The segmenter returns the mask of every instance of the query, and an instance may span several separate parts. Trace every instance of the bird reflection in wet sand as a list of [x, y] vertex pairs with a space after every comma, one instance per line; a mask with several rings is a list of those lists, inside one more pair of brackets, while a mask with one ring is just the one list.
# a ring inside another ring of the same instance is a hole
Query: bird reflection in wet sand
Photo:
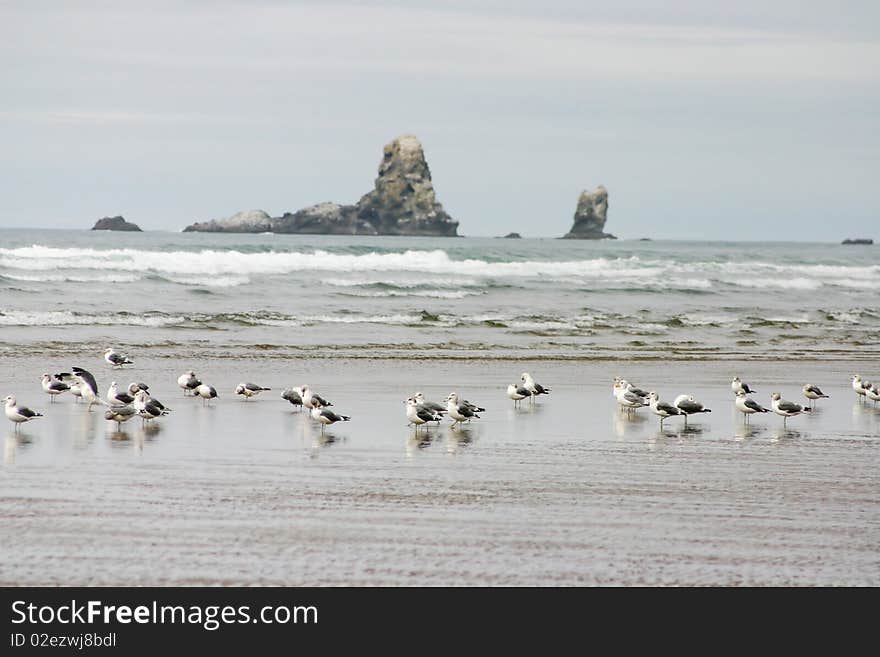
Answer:
[[313, 435], [311, 445], [311, 457], [315, 458], [320, 450], [335, 444], [344, 442], [348, 439], [343, 436], [336, 436], [331, 433], [322, 433]]
[[445, 435], [447, 453], [454, 454], [472, 444], [476, 437], [476, 431], [472, 428], [462, 426], [456, 430], [450, 425], [446, 431], [446, 437]]
[[753, 426], [749, 424], [741, 424], [737, 423], [734, 430], [734, 440], [740, 441], [753, 438], [765, 432], [766, 428], [758, 426]]
[[109, 439], [114, 442], [127, 442], [131, 440], [131, 436], [127, 431], [121, 430], [117, 430], [106, 433]]
[[789, 429], [785, 427], [776, 427], [771, 434], [771, 441], [776, 442], [789, 441], [799, 439], [803, 436], [803, 432], [793, 429]]
[[19, 448], [28, 446], [32, 441], [31, 435], [20, 432], [11, 431], [8, 435], [4, 447], [4, 463], [10, 465], [15, 463], [16, 453]]
[[405, 449], [407, 457], [411, 457], [420, 450], [423, 450], [429, 447], [434, 441], [434, 436], [427, 433], [408, 436], [405, 442]]
[[619, 438], [625, 438], [628, 433], [632, 433], [637, 430], [639, 426], [648, 421], [648, 417], [634, 413], [629, 413], [619, 412], [616, 408], [612, 415], [612, 424], [615, 434]]

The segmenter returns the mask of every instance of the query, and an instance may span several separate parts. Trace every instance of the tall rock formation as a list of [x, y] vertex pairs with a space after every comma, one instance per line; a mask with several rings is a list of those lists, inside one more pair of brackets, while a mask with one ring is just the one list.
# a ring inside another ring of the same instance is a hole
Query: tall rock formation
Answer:
[[584, 191], [580, 195], [574, 217], [574, 223], [569, 233], [563, 237], [567, 239], [617, 239], [614, 235], [603, 232], [607, 218], [608, 202], [608, 191], [601, 185], [592, 192]]
[[255, 211], [240, 213], [227, 219], [192, 224], [183, 231], [230, 232], [260, 232], [326, 234], [431, 236], [456, 236], [458, 223], [447, 214], [436, 198], [430, 173], [421, 144], [414, 135], [403, 135], [385, 146], [373, 190], [364, 195], [354, 206], [327, 202], [273, 218], [260, 211], [258, 218]]

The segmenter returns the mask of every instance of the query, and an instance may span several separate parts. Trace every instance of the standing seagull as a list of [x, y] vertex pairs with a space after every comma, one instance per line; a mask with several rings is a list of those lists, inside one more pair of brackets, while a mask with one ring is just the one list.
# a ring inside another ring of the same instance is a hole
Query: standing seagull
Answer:
[[418, 406], [428, 411], [432, 414], [438, 416], [442, 416], [446, 414], [447, 410], [446, 406], [432, 401], [426, 400], [422, 392], [418, 392], [412, 397]]
[[317, 399], [313, 397], [312, 402], [311, 417], [322, 424], [322, 436], [324, 433], [325, 427], [339, 421], [348, 421], [352, 418], [349, 416], [340, 415], [323, 407]]
[[655, 414], [659, 416], [661, 430], [663, 426], [663, 422], [667, 417], [684, 414], [680, 409], [673, 405], [665, 402], [661, 402], [658, 395], [655, 391], [651, 391], [648, 395], [651, 411]]
[[855, 393], [857, 394], [861, 402], [861, 398], [866, 396], [866, 391], [872, 388], [871, 382], [863, 381], [860, 375], [856, 374], [852, 378], [852, 387]]
[[418, 433], [419, 426], [435, 421], [438, 422], [441, 420], [441, 416], [435, 414], [426, 408], [422, 406], [416, 401], [414, 397], [409, 397], [405, 402], [407, 406], [406, 413], [409, 422], [415, 426], [416, 433]]
[[452, 392], [447, 398], [447, 411], [449, 415], [453, 420], [453, 428], [457, 422], [459, 424], [463, 421], [469, 421], [473, 418], [480, 418], [470, 406], [460, 402], [457, 392]]
[[246, 401], [252, 396], [256, 395], [263, 391], [268, 391], [272, 388], [263, 387], [253, 383], [239, 383], [235, 390], [235, 394], [244, 396]]
[[115, 368], [123, 366], [127, 364], [133, 364], [133, 361], [126, 356], [119, 355], [113, 348], [107, 348], [104, 353], [104, 358], [106, 362]]
[[205, 384], [200, 384], [195, 390], [195, 394], [203, 398], [203, 405], [206, 405], [209, 399], [217, 398], [217, 393], [215, 388], [209, 385]]
[[97, 383], [93, 375], [88, 371], [78, 367], [73, 367], [72, 372], [80, 382], [81, 397], [89, 404], [87, 410], [90, 412], [93, 405], [97, 403], [104, 404], [99, 395]]
[[752, 399], [747, 397], [745, 392], [740, 391], [736, 393], [735, 405], [738, 410], [744, 414], [744, 422], [749, 423], [749, 414], [760, 413], [766, 413], [771, 411], [765, 408]]
[[870, 400], [874, 402], [874, 406], [876, 406], [876, 402], [880, 400], [880, 390], [877, 386], [873, 386], [866, 390], [866, 399]]
[[54, 378], [48, 373], [44, 373], [41, 378], [42, 388], [50, 397], [50, 403], [54, 401], [55, 396], [57, 396], [71, 389], [69, 385], [59, 380]]
[[15, 396], [10, 395], [5, 398], [5, 413], [7, 418], [15, 424], [15, 432], [19, 430], [20, 424], [42, 416], [42, 414], [25, 407], [16, 405], [16, 401]]
[[530, 397], [532, 393], [528, 389], [523, 386], [515, 384], [510, 384], [507, 388], [507, 396], [514, 401], [514, 407], [516, 408], [521, 400]]
[[752, 389], [746, 384], [741, 381], [740, 377], [736, 376], [738, 377], [734, 377], [731, 383], [731, 389], [736, 396], [740, 391], [746, 394], [751, 394], [757, 392], [753, 389]]
[[694, 414], [711, 412], [711, 409], [705, 408], [703, 404], [696, 401], [693, 395], [681, 394], [674, 401], [674, 405], [681, 411], [682, 411], [685, 417], [684, 423], [687, 425], [688, 416]]
[[308, 407], [312, 407], [314, 406], [313, 402], [317, 402], [318, 406], [325, 407], [333, 406], [333, 404], [316, 393], [311, 390], [308, 385], [302, 385], [298, 390], [302, 399], [304, 406]]
[[534, 403], [536, 397], [542, 394], [549, 394], [552, 389], [545, 388], [536, 382], [529, 373], [522, 373], [521, 378], [522, 385], [531, 393], [530, 401]]
[[117, 382], [113, 381], [109, 387], [106, 397], [111, 407], [112, 406], [123, 406], [134, 402], [134, 397], [127, 393], [119, 392]]
[[121, 431], [121, 423], [129, 420], [138, 414], [133, 405], [126, 405], [124, 406], [114, 406], [106, 410], [104, 414], [105, 419], [115, 421], [117, 422], [117, 431]]
[[823, 393], [817, 386], [811, 384], [807, 384], [803, 386], [802, 390], [805, 397], [810, 400], [810, 408], [813, 409], [813, 401], [822, 398], [829, 398], [829, 396]]
[[82, 383], [78, 376], [71, 373], [64, 372], [62, 373], [52, 374], [53, 378], [67, 384], [71, 393], [75, 399], [76, 404], [83, 397], [81, 388]]
[[781, 399], [780, 393], [776, 392], [771, 394], [771, 402], [772, 410], [777, 414], [783, 416], [784, 420], [784, 426], [785, 428], [787, 418], [801, 414], [801, 413], [810, 411], [810, 409], [795, 403]]
[[203, 383], [195, 377], [194, 371], [190, 370], [179, 376], [177, 382], [178, 386], [183, 389], [184, 395], [186, 397], [188, 392], [195, 394], [195, 390]]
[[281, 395], [282, 399], [288, 400], [291, 405], [301, 407], [297, 410], [301, 410], [303, 403], [301, 395], [296, 389], [285, 389]]
[[645, 400], [644, 397], [632, 391], [626, 389], [623, 381], [617, 381], [614, 387], [614, 395], [619, 405], [628, 412], [635, 409], [648, 405]]
[[135, 395], [135, 399], [133, 405], [139, 416], [145, 421], [152, 420], [167, 414], [171, 411], [156, 400], [151, 399], [145, 390], [139, 390]]

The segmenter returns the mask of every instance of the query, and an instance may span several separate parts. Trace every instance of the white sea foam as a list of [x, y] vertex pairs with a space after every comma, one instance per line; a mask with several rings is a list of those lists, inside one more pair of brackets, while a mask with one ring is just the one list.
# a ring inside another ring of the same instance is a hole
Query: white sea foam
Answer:
[[0, 310], [0, 326], [54, 326], [61, 327], [71, 325], [147, 326], [158, 327], [180, 324], [186, 320], [182, 316], [146, 316], [134, 314], [79, 314], [67, 311], [42, 311], [8, 310]]

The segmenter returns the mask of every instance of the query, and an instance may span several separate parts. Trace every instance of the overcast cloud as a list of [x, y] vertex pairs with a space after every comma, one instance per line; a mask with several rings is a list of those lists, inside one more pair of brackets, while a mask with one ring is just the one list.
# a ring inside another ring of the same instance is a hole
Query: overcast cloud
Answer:
[[89, 227], [100, 216], [120, 214], [146, 228], [177, 230], [189, 223], [258, 207], [276, 215], [322, 201], [353, 202], [371, 188], [383, 145], [399, 134], [414, 132], [423, 141], [439, 198], [465, 235], [560, 235], [568, 230], [579, 191], [604, 183], [610, 192], [609, 230], [623, 237], [836, 240], [849, 236], [879, 237], [876, 188], [880, 165], [880, 13], [877, 3], [744, 2], [713, 11], [700, 2], [399, 2], [373, 3], [203, 2], [22, 2], [0, 2], [0, 145], [0, 226]]

